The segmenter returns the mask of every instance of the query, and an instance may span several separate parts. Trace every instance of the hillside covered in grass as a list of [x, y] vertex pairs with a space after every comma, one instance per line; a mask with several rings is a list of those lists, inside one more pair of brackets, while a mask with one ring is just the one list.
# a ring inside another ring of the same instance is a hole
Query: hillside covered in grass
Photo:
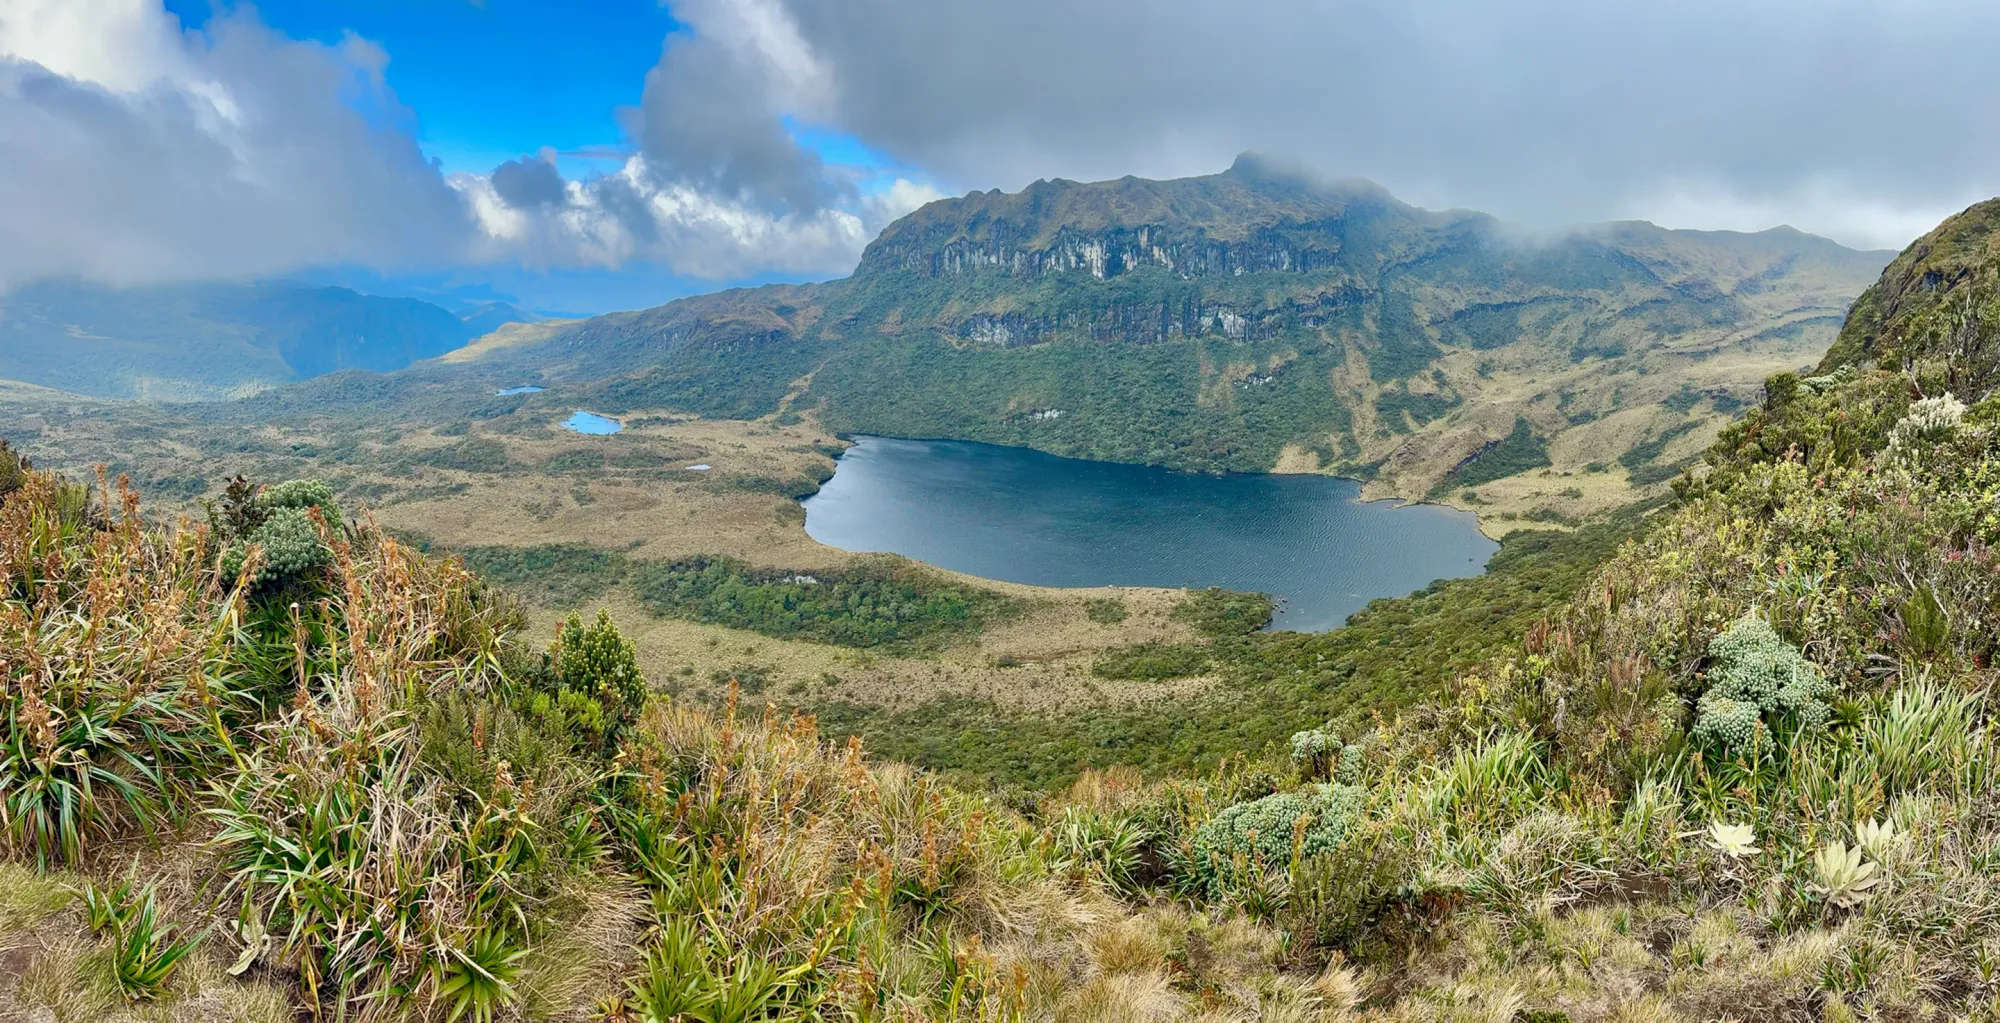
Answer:
[[[706, 711], [655, 691], [609, 618], [570, 620], [546, 649], [521, 641], [518, 611], [455, 561], [430, 558], [352, 519], [314, 482], [234, 487], [204, 521], [155, 522], [129, 490], [0, 461], [0, 963], [0, 1017], [189, 1019], [1024, 1020], [1436, 1020], [1991, 1019], [2000, 999], [2000, 719], [1993, 714], [1995, 645], [2000, 634], [1999, 402], [1988, 320], [1887, 325], [1896, 347], [1868, 347], [1812, 375], [1779, 375], [1663, 510], [1561, 603], [1409, 711], [1298, 729], [1282, 752], [1176, 778], [1093, 770], [1060, 790], [988, 792], [870, 757], [863, 743], [824, 741], [815, 721], [733, 701]], [[1220, 642], [1256, 610], [1225, 596], [1190, 614]]]

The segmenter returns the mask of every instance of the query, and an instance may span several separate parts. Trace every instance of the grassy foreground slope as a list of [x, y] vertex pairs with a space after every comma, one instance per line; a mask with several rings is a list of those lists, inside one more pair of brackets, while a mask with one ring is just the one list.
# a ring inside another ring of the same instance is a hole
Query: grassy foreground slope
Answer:
[[711, 715], [648, 692], [615, 625], [575, 620], [546, 653], [523, 648], [510, 607], [462, 570], [343, 520], [325, 487], [301, 482], [232, 494], [208, 524], [147, 525], [133, 495], [0, 464], [1, 797], [9, 862], [0, 871], [0, 1016], [59, 1019], [493, 1018], [671, 1020], [1986, 1020], [2000, 1008], [2000, 722], [1993, 714], [2000, 436], [1993, 339], [1961, 319], [1902, 333], [1814, 376], [1773, 378], [1767, 401], [1721, 438], [1675, 508], [1603, 566], [1577, 596], [1418, 711], [1293, 735], [1288, 756], [1152, 784], [1120, 770], [1091, 774], [1049, 798], [1000, 801], [818, 739], [813, 721], [730, 705]]

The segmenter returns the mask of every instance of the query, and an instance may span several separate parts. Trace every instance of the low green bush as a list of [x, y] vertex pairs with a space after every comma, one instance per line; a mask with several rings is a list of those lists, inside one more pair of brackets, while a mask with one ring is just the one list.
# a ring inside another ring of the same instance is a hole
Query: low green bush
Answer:
[[1098, 658], [1092, 663], [1092, 674], [1104, 679], [1157, 681], [1191, 676], [1203, 673], [1211, 663], [1210, 651], [1205, 647], [1185, 644], [1145, 643], [1113, 650]]
[[919, 569], [876, 561], [845, 569], [804, 571], [753, 568], [736, 559], [701, 557], [664, 564], [640, 564], [632, 580], [642, 603], [654, 613], [740, 628], [782, 638], [795, 638], [849, 647], [909, 649], [934, 646], [952, 636], [975, 632], [989, 619], [1006, 612], [1011, 602], [995, 593], [947, 581]]
[[224, 574], [233, 579], [243, 571], [253, 546], [261, 551], [254, 582], [268, 589], [299, 583], [332, 563], [333, 552], [322, 532], [341, 530], [343, 519], [331, 486], [321, 480], [298, 479], [255, 489], [242, 477], [234, 479], [217, 505], [211, 505], [211, 517], [228, 546], [223, 558]]
[[1085, 614], [1089, 621], [1103, 625], [1115, 625], [1121, 623], [1129, 618], [1129, 611], [1123, 602], [1115, 598], [1089, 598], [1084, 601]]
[[1229, 806], [1195, 832], [1192, 845], [1193, 870], [1211, 897], [1220, 898], [1233, 886], [1270, 871], [1288, 871], [1292, 864], [1336, 849], [1361, 814], [1366, 792], [1357, 785], [1320, 784], [1296, 791], [1284, 792]]
[[1211, 637], [1241, 636], [1264, 629], [1270, 624], [1275, 605], [1272, 599], [1264, 594], [1237, 592], [1211, 587], [1203, 590], [1191, 591], [1187, 599], [1173, 609], [1172, 616], [1193, 626], [1198, 632]]
[[632, 568], [623, 555], [577, 543], [560, 543], [525, 547], [503, 546], [474, 546], [459, 551], [467, 566], [482, 578], [543, 606], [566, 610], [605, 595], [611, 588], [623, 582]]
[[1692, 734], [1694, 740], [1729, 750], [1743, 750], [1753, 742], [1757, 728], [1815, 730], [1826, 725], [1833, 688], [1819, 669], [1806, 660], [1797, 648], [1786, 643], [1763, 617], [1752, 614], [1742, 617], [1712, 641], [1709, 651], [1714, 663], [1707, 675], [1708, 685], [1697, 702], [1697, 715]]

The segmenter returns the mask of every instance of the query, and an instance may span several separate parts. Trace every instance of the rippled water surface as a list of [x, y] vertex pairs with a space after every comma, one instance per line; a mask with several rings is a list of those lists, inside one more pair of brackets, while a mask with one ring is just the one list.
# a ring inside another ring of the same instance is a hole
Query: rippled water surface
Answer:
[[1310, 631], [1336, 627], [1372, 598], [1407, 594], [1439, 578], [1476, 575], [1498, 546], [1479, 532], [1473, 516], [1447, 508], [1358, 501], [1359, 483], [1322, 476], [1210, 475], [1062, 458], [1024, 449], [959, 442], [860, 438], [821, 491], [805, 502], [808, 533], [820, 542], [851, 551], [888, 551], [977, 576], [1046, 586], [1212, 586], [1266, 592], [1283, 599], [1274, 627]]

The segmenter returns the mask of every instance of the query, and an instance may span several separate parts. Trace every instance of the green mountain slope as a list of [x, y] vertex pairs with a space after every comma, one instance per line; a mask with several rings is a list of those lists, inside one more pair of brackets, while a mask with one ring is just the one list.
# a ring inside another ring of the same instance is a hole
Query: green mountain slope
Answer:
[[452, 350], [510, 317], [505, 309], [480, 309], [472, 321], [420, 300], [363, 295], [347, 289], [284, 283], [201, 283], [117, 289], [65, 282], [26, 286], [0, 298], [0, 377], [96, 396], [195, 401], [231, 397], [344, 369], [389, 372]]
[[[536, 342], [493, 351], [487, 369], [578, 384], [612, 411], [654, 407], [733, 416], [814, 407], [837, 430], [1013, 443], [1071, 455], [1200, 469], [1332, 471], [1375, 478], [1378, 492], [1462, 498], [1462, 490], [1528, 472], [1602, 476], [1577, 498], [1502, 485], [1476, 499], [1562, 514], [1624, 502], [1633, 486], [1656, 488], [1694, 455], [1770, 372], [1814, 361], [1833, 340], [1846, 307], [1888, 259], [1784, 228], [1753, 234], [1671, 231], [1640, 222], [1600, 225], [1552, 238], [1527, 239], [1483, 213], [1418, 210], [1367, 182], [1318, 183], [1247, 156], [1223, 174], [1174, 181], [1038, 182], [1019, 194], [979, 193], [931, 204], [886, 229], [846, 281], [726, 292], [586, 321]], [[1472, 468], [1499, 450], [1506, 464]]]
[[1971, 205], [1910, 245], [1856, 301], [1852, 313], [1822, 365], [1822, 373], [1850, 364], [1914, 370], [1920, 384], [1950, 387], [1965, 395], [1980, 392], [1992, 384], [1989, 375], [2000, 355], [1989, 350], [1995, 325], [2000, 325], [2000, 222], [2000, 198]]

